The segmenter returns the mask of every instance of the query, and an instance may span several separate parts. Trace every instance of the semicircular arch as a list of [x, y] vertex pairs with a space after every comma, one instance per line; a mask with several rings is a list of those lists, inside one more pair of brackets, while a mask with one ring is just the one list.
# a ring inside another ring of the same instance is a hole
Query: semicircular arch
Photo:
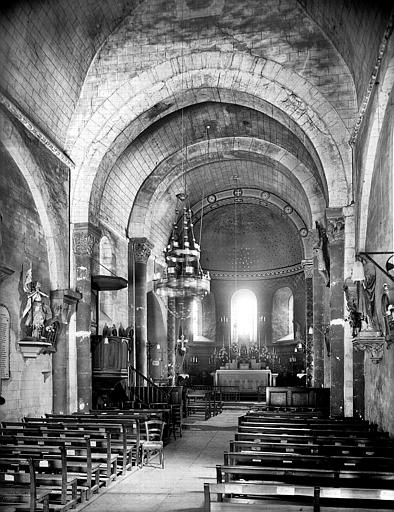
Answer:
[[[348, 132], [340, 117], [332, 106], [317, 89], [303, 77], [279, 64], [261, 58], [222, 52], [202, 52], [199, 61], [205, 63], [203, 69], [197, 66], [192, 54], [173, 59], [123, 83], [113, 95], [102, 103], [82, 129], [76, 142], [71, 149], [70, 156], [76, 163], [76, 167], [72, 190], [72, 222], [80, 222], [88, 220], [89, 203], [93, 182], [98, 168], [104, 156], [117, 136], [122, 131], [141, 114], [158, 103], [165, 101], [176, 93], [189, 88], [198, 89], [215, 84], [219, 89], [226, 88], [231, 82], [237, 90], [248, 92], [254, 96], [262, 98], [283, 110], [303, 128], [317, 151], [326, 174], [331, 206], [347, 204], [351, 179], [350, 155], [347, 146]], [[293, 88], [289, 89], [287, 84], [293, 84]]]

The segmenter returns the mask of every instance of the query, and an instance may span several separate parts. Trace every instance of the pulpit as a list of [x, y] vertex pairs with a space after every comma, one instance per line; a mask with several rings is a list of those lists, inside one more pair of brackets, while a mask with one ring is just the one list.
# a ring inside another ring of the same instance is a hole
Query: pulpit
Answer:
[[215, 386], [235, 386], [239, 388], [240, 393], [257, 393], [259, 387], [275, 386], [276, 374], [272, 374], [271, 370], [260, 370], [242, 369], [236, 370], [227, 369], [223, 370], [217, 370], [215, 373]]

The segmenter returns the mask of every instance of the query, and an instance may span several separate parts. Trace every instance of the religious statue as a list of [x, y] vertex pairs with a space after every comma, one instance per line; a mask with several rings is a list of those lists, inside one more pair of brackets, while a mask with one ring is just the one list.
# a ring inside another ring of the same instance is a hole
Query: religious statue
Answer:
[[313, 249], [313, 254], [317, 257], [318, 269], [327, 287], [330, 285], [330, 275], [329, 271], [330, 267], [329, 257], [327, 247], [328, 238], [327, 237], [326, 231], [316, 220], [316, 230], [318, 236], [314, 244]]
[[52, 319], [52, 313], [48, 303], [49, 296], [41, 290], [41, 285], [38, 280], [32, 290], [31, 269], [30, 269], [26, 277], [24, 288], [24, 290], [27, 294], [27, 302], [22, 317], [25, 321], [25, 325], [28, 333], [31, 337], [40, 339], [41, 338], [46, 338], [46, 323]]
[[384, 328], [386, 341], [390, 343], [394, 342], [394, 296], [393, 289], [389, 287], [388, 283], [383, 283], [383, 292], [381, 302], [382, 313], [384, 318]]
[[361, 296], [361, 308], [368, 321], [368, 325], [370, 329], [380, 330], [379, 320], [377, 316], [376, 307], [376, 295], [375, 291], [376, 287], [376, 273], [375, 268], [372, 262], [367, 261], [363, 262], [365, 278], [362, 283]]
[[358, 306], [357, 293], [356, 286], [350, 278], [347, 278], [344, 283], [343, 288], [345, 295], [347, 304], [347, 308], [349, 312], [349, 324], [352, 329], [352, 336], [356, 337], [358, 333], [362, 330], [362, 321], [364, 317], [362, 312], [359, 310]]

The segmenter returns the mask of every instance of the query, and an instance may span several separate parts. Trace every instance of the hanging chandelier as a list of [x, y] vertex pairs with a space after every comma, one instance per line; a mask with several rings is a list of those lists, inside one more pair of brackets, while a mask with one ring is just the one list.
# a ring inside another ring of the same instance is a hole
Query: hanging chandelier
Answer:
[[[176, 209], [176, 218], [173, 224], [170, 242], [164, 252], [166, 267], [163, 274], [154, 276], [153, 284], [155, 293], [163, 297], [177, 298], [188, 297], [204, 297], [210, 290], [210, 276], [208, 271], [202, 270], [200, 263], [200, 255], [201, 251], [200, 246], [196, 241], [193, 229], [192, 216], [192, 212], [190, 208], [183, 206], [182, 211], [182, 215], [179, 223], [176, 221], [179, 214], [179, 208]], [[186, 194], [178, 194], [177, 197], [178, 202], [184, 202], [186, 198]]]

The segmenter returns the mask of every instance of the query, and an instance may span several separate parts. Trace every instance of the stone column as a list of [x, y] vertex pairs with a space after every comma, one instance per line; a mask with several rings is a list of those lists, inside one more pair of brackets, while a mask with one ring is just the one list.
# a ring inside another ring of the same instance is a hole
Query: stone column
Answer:
[[342, 208], [330, 208], [326, 210], [327, 222], [327, 233], [329, 244], [330, 266], [330, 290], [331, 294], [330, 301], [330, 332], [331, 350], [330, 363], [331, 379], [330, 402], [330, 415], [339, 417], [344, 415], [344, 292], [343, 288], [344, 280], [344, 246], [345, 224], [342, 212]]
[[[147, 264], [153, 245], [145, 238], [133, 238], [129, 240], [129, 298], [130, 296], [130, 282], [131, 284], [131, 300], [128, 304], [133, 304], [132, 322], [135, 326], [136, 368], [140, 373], [146, 377], [148, 376], [147, 354]], [[137, 385], [144, 385], [144, 380], [137, 376]]]
[[83, 295], [77, 308], [76, 321], [76, 355], [77, 363], [76, 367], [77, 375], [77, 406], [79, 412], [88, 412], [92, 405], [92, 372], [91, 349], [91, 275], [92, 255], [94, 247], [100, 240], [100, 231], [89, 223], [74, 224], [73, 239], [73, 247], [75, 259], [76, 277], [76, 284], [77, 290]]
[[322, 244], [319, 234], [317, 230], [312, 230], [313, 258], [313, 343], [314, 355], [313, 378], [313, 387], [324, 387], [324, 348], [326, 332], [325, 317], [325, 291], [328, 284], [325, 280], [328, 274], [322, 274], [321, 267], [321, 254], [320, 252]]
[[168, 373], [170, 384], [175, 385], [175, 349], [177, 336], [176, 331], [176, 316], [175, 318], [176, 298], [168, 298], [167, 328], [167, 349], [168, 369]]
[[75, 312], [78, 301], [82, 299], [82, 294], [68, 289], [54, 290], [50, 293], [51, 300], [51, 306], [54, 313], [54, 320], [58, 320], [60, 327], [56, 342], [56, 352], [53, 353], [52, 358], [53, 392], [53, 412], [57, 414], [65, 414], [73, 412], [72, 407], [70, 403], [68, 389], [70, 352], [69, 354], [70, 330], [70, 321], [71, 317]]
[[[353, 353], [352, 329], [347, 321], [344, 330], [344, 417], [353, 417], [354, 413], [354, 409], [353, 398], [354, 398]], [[354, 205], [343, 207], [343, 212], [345, 225], [344, 256], [344, 282], [352, 273], [353, 264], [355, 260], [355, 230]], [[345, 316], [347, 316], [347, 306], [345, 294], [343, 294]]]
[[302, 265], [304, 269], [305, 281], [305, 346], [306, 368], [306, 384], [308, 387], [312, 386], [314, 361], [314, 355], [313, 336], [308, 332], [313, 325], [313, 259], [307, 259], [302, 261]]

